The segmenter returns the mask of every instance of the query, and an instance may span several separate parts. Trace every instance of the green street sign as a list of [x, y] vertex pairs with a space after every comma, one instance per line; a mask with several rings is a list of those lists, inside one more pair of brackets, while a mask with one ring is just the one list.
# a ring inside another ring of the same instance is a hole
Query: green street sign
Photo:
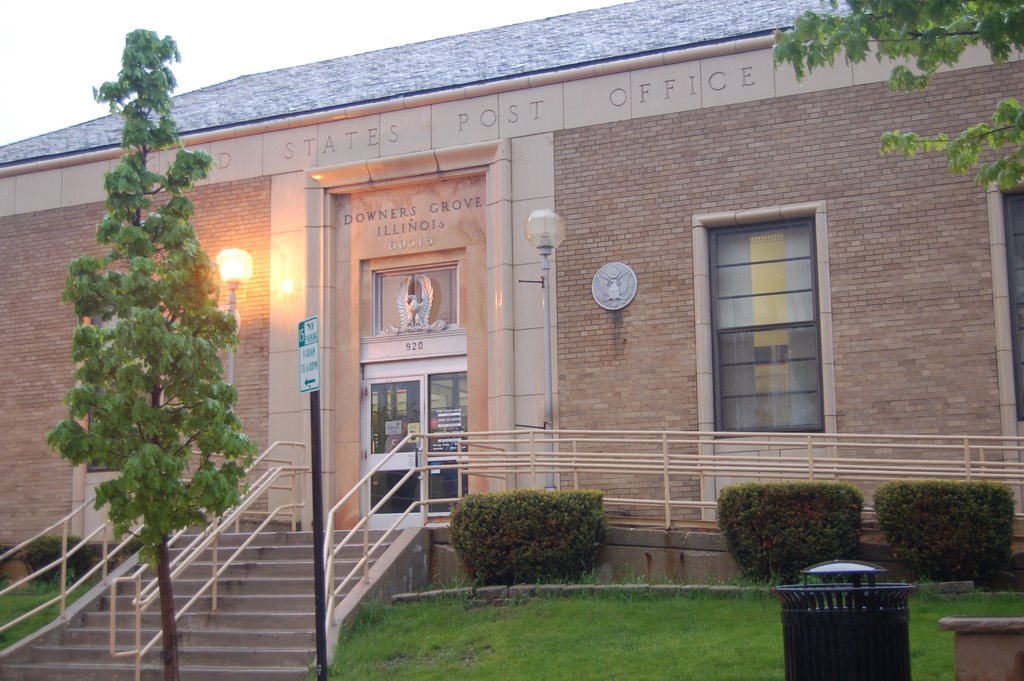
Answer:
[[299, 388], [300, 394], [320, 390], [320, 361], [319, 346], [320, 328], [318, 315], [299, 322], [298, 326], [299, 338]]

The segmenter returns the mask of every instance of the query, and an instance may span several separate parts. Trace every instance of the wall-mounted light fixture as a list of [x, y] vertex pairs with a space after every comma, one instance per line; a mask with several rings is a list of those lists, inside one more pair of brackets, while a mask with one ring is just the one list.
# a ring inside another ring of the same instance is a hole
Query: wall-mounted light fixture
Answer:
[[[253, 263], [252, 258], [245, 250], [234, 248], [221, 250], [216, 259], [221, 280], [229, 288], [229, 312], [236, 321], [236, 332], [240, 332], [240, 320], [236, 308], [237, 303], [236, 292], [239, 286], [245, 283], [251, 278], [253, 271]], [[234, 350], [228, 352], [227, 365], [227, 382], [233, 385], [235, 380], [234, 363]]]

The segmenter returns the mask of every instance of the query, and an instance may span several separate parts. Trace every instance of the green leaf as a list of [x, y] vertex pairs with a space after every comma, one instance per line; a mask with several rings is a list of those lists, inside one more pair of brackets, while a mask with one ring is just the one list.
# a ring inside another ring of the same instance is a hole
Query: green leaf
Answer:
[[[790, 64], [799, 80], [814, 70], [831, 65], [841, 51], [849, 63], [861, 63], [871, 57], [895, 60], [887, 83], [894, 92], [910, 92], [925, 89], [939, 67], [955, 65], [969, 46], [985, 47], [995, 63], [1003, 63], [1024, 46], [1024, 5], [1018, 0], [994, 0], [981, 3], [956, 3], [945, 0], [848, 0], [843, 8], [833, 0], [831, 13], [808, 12], [796, 18], [792, 29], [777, 33], [773, 55], [777, 64]], [[938, 130], [922, 133], [892, 131], [883, 135], [879, 143], [883, 153], [898, 152], [911, 157], [918, 153], [946, 152], [950, 172], [961, 174], [975, 171], [978, 184], [996, 183], [1004, 190], [1018, 186], [1023, 182], [1021, 107], [1012, 97], [997, 104], [991, 123], [981, 120], [959, 132]], [[994, 161], [981, 161], [984, 148], [999, 152]]]
[[[171, 112], [175, 80], [169, 64], [180, 58], [173, 39], [138, 29], [127, 36], [119, 75], [94, 91], [97, 99], [123, 118], [121, 162], [104, 177], [107, 214], [97, 228], [97, 243], [108, 250], [104, 257], [80, 257], [70, 264], [63, 297], [83, 320], [71, 343], [78, 384], [67, 393], [68, 415], [50, 433], [47, 442], [71, 463], [99, 462], [115, 471], [115, 477], [98, 486], [97, 497], [120, 533], [142, 521], [144, 554], [152, 559], [166, 534], [204, 520], [207, 509], [221, 512], [238, 499], [238, 490], [255, 446], [244, 434], [233, 407], [238, 393], [224, 383], [220, 355], [237, 342], [231, 319], [217, 308], [217, 284], [214, 271], [190, 222], [195, 207], [185, 194], [209, 173], [213, 160], [207, 153], [184, 151]], [[165, 174], [155, 171], [154, 151], [180, 149]], [[201, 443], [200, 453], [182, 443]], [[194, 469], [201, 473], [189, 480], [185, 473]]]

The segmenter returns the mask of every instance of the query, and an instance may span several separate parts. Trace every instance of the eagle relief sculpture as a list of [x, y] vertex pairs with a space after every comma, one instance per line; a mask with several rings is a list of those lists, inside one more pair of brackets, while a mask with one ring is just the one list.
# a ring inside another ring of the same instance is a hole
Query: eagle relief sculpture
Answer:
[[595, 300], [602, 308], [611, 311], [622, 309], [632, 301], [637, 289], [637, 281], [635, 273], [629, 266], [621, 262], [612, 262], [601, 267], [595, 275], [592, 284], [592, 293]]
[[396, 297], [399, 319], [399, 326], [387, 325], [384, 330], [386, 335], [398, 335], [404, 333], [444, 330], [446, 324], [444, 320], [436, 320], [432, 325], [429, 320], [434, 296], [432, 280], [425, 274], [406, 275], [399, 285]]

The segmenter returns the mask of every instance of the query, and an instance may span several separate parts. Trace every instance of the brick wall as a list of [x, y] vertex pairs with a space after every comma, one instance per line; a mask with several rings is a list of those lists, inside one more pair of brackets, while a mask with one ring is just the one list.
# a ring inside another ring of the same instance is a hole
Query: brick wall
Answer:
[[[268, 444], [269, 365], [270, 213], [270, 177], [211, 185], [198, 189], [191, 195], [196, 207], [193, 223], [204, 248], [213, 260], [223, 248], [242, 248], [253, 257], [253, 278], [237, 290], [237, 306], [241, 321], [240, 343], [235, 356], [236, 385], [239, 393], [237, 411], [247, 435], [258, 443], [260, 453]], [[228, 302], [228, 290], [222, 286], [220, 298], [226, 309]]]
[[71, 335], [76, 319], [70, 307], [60, 302], [68, 265], [75, 255], [100, 252], [94, 238], [95, 227], [105, 212], [99, 203], [85, 206], [0, 218], [0, 349], [0, 465], [5, 473], [0, 477], [0, 542], [11, 542], [48, 525], [71, 510], [72, 470], [46, 443], [47, 434], [67, 413], [62, 399], [72, 384]]
[[[72, 468], [46, 445], [46, 435], [67, 412], [62, 399], [72, 383], [71, 337], [76, 320], [70, 307], [60, 301], [69, 261], [82, 254], [103, 252], [95, 243], [95, 227], [105, 214], [102, 204], [89, 205], [0, 218], [0, 330], [0, 462], [5, 472], [0, 478], [0, 543], [18, 540], [42, 528], [71, 510]], [[248, 435], [265, 447], [267, 432], [267, 376], [269, 361], [269, 261], [270, 179], [259, 179], [200, 187], [191, 196], [196, 205], [195, 226], [205, 249], [214, 258], [222, 247], [242, 247], [254, 257], [254, 279], [238, 291], [239, 310], [243, 319], [241, 345], [235, 360], [240, 398], [238, 410]], [[228, 292], [221, 292], [225, 306]]]
[[[941, 75], [926, 93], [893, 95], [882, 85], [868, 85], [559, 132], [555, 136], [556, 208], [568, 222], [568, 238], [557, 252], [559, 425], [566, 428], [693, 429], [697, 428], [693, 279], [691, 233], [692, 215], [826, 200], [830, 245], [838, 426], [841, 432], [874, 432], [999, 434], [987, 209], [983, 192], [968, 178], [950, 176], [941, 156], [879, 156], [878, 137], [885, 130], [955, 131], [990, 113], [995, 102], [1018, 85], [1022, 68], [1017, 64]], [[590, 297], [591, 280], [598, 267], [614, 259], [629, 263], [637, 273], [639, 291], [633, 303], [620, 312], [603, 312]]]

